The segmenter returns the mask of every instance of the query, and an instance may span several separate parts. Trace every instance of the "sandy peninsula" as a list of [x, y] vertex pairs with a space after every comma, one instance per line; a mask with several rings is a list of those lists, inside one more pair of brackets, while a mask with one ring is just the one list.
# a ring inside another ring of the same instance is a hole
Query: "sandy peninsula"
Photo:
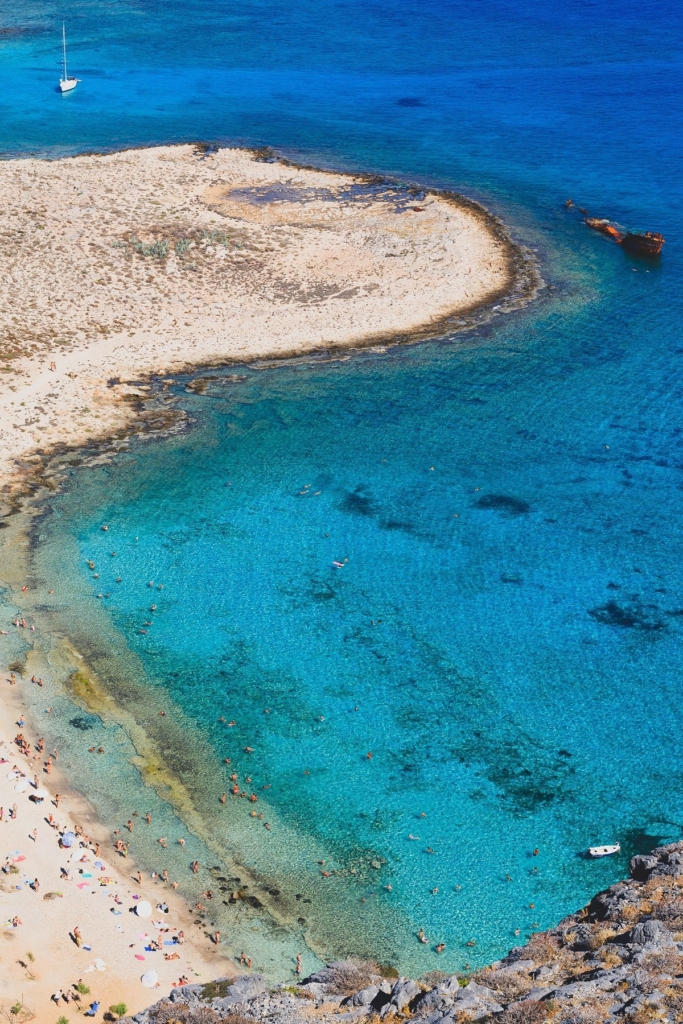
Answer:
[[134, 418], [128, 382], [140, 382], [151, 372], [169, 374], [188, 367], [381, 343], [436, 332], [445, 321], [499, 301], [515, 282], [515, 250], [493, 218], [466, 200], [388, 185], [362, 177], [317, 171], [267, 159], [255, 152], [181, 145], [55, 160], [23, 159], [0, 162], [1, 227], [0, 234], [0, 483], [7, 483], [20, 460], [34, 450], [92, 440], [124, 427]]

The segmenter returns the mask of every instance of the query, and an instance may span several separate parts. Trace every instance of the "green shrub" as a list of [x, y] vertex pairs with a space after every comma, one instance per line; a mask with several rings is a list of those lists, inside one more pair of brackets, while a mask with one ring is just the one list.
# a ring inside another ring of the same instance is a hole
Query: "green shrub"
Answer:
[[79, 982], [75, 987], [78, 992], [82, 995], [86, 995], [90, 993], [90, 988], [82, 982]]
[[126, 1014], [127, 1010], [127, 1005], [122, 1002], [109, 1006], [109, 1012], [115, 1015], [120, 1018]]

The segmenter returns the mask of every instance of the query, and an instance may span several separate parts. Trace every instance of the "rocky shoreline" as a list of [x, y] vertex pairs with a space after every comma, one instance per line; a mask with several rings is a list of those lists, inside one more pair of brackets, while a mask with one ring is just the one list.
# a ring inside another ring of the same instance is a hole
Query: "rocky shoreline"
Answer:
[[305, 1024], [362, 1019], [411, 1018], [423, 1024], [458, 1024], [490, 1018], [503, 1024], [594, 1024], [622, 1020], [631, 1024], [659, 1021], [680, 1024], [683, 1020], [683, 845], [681, 841], [632, 858], [629, 878], [596, 895], [587, 907], [564, 919], [557, 927], [534, 936], [527, 945], [515, 948], [504, 959], [470, 975], [444, 975], [434, 972], [417, 981], [400, 977], [389, 967], [351, 960], [335, 962], [296, 985], [269, 989], [261, 975], [247, 975], [177, 988], [169, 996], [132, 1018], [126, 1018], [127, 1024], [210, 1024], [223, 1021], [236, 1024], [267, 1020], [277, 1024]]

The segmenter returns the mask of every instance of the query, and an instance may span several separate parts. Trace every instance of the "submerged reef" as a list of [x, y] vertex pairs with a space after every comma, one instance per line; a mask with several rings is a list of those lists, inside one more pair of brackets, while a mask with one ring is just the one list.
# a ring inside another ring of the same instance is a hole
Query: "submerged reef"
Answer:
[[630, 862], [631, 877], [598, 894], [585, 908], [563, 920], [556, 928], [534, 935], [526, 945], [512, 949], [506, 958], [472, 974], [450, 975], [436, 971], [416, 981], [399, 977], [394, 969], [376, 963], [349, 960], [332, 963], [299, 983], [269, 989], [261, 975], [245, 975], [175, 988], [169, 996], [126, 1022], [138, 1024], [246, 1024], [267, 1019], [275, 1024], [306, 1024], [366, 1018], [374, 1020], [410, 1019], [423, 1024], [457, 1024], [487, 1020], [508, 1024], [606, 1024], [611, 1021], [638, 1024], [657, 1021], [679, 1024], [683, 1021], [683, 842], [656, 848], [651, 854], [635, 856]]

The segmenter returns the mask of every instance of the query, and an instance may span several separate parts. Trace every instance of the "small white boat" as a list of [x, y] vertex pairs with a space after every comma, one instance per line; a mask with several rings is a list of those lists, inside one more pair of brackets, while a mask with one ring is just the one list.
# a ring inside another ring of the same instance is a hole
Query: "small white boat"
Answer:
[[588, 850], [588, 856], [591, 858], [600, 858], [613, 855], [619, 853], [621, 848], [619, 843], [614, 844], [591, 847]]
[[65, 25], [63, 22], [63, 72], [59, 82], [59, 90], [63, 93], [73, 90], [80, 80], [67, 74], [66, 48]]

